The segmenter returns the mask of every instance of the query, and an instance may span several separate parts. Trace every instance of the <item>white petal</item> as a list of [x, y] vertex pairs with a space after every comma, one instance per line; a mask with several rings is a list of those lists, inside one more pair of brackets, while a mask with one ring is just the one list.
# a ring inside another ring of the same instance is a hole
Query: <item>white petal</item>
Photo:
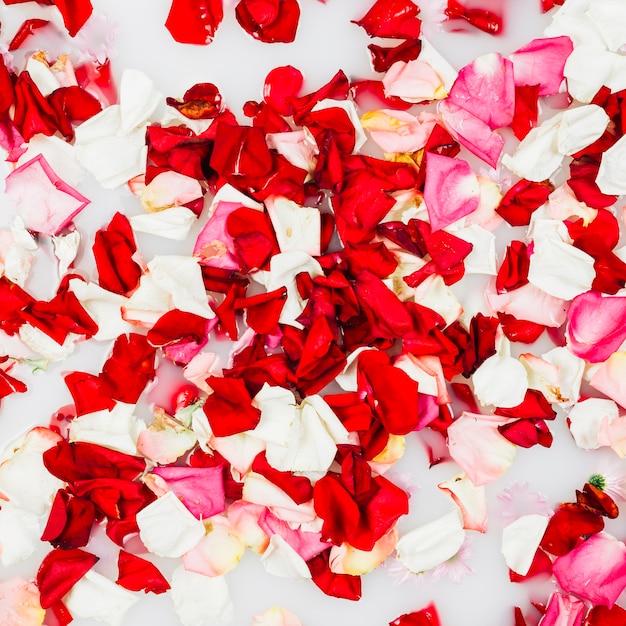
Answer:
[[280, 535], [274, 534], [271, 538], [268, 546], [262, 555], [261, 560], [266, 571], [273, 575], [286, 578], [303, 579], [310, 579], [311, 575], [310, 570], [303, 559]]
[[414, 298], [415, 302], [433, 310], [443, 317], [447, 325], [452, 323], [457, 320], [463, 311], [463, 307], [455, 296], [452, 291], [445, 283], [440, 275], [434, 274], [427, 278], [415, 288]]
[[62, 277], [66, 274], [70, 266], [76, 258], [80, 242], [80, 234], [78, 229], [63, 236], [53, 236], [54, 253], [59, 262], [59, 276]]
[[596, 180], [597, 185], [603, 193], [608, 194], [622, 195], [626, 194], [626, 135], [617, 141], [614, 145], [603, 153], [599, 170]]
[[169, 492], [141, 510], [136, 517], [141, 540], [150, 551], [156, 555], [176, 558], [181, 556], [195, 546], [205, 534], [205, 528], [202, 522], [194, 517], [173, 492]]
[[70, 279], [69, 284], [71, 290], [98, 326], [98, 332], [92, 337], [98, 341], [104, 341], [114, 339], [120, 335], [131, 332], [136, 328], [124, 320], [121, 313], [122, 307], [126, 306], [129, 300], [123, 296], [106, 290], [95, 283], [87, 282], [80, 279]]
[[460, 512], [457, 508], [443, 516], [419, 527], [402, 536], [396, 546], [398, 557], [402, 564], [413, 573], [419, 573], [430, 569], [444, 562], [454, 556], [462, 546], [465, 536]]
[[69, 428], [69, 440], [88, 442], [99, 445], [131, 455], [137, 455], [136, 443], [140, 432], [146, 428], [145, 423], [134, 416], [135, 405], [118, 402], [111, 411], [104, 410], [82, 415], [71, 421]]
[[148, 265], [151, 277], [156, 286], [171, 295], [173, 307], [188, 312], [210, 319], [216, 316], [208, 304], [208, 298], [205, 290], [200, 267], [196, 259], [187, 256], [167, 255], [156, 255]]
[[516, 358], [506, 355], [497, 354], [490, 357], [477, 369], [472, 378], [475, 394], [481, 405], [492, 405], [498, 407], [515, 407], [523, 401], [528, 385], [528, 381], [525, 368]]
[[3, 502], [0, 511], [0, 561], [5, 568], [29, 557], [41, 543], [39, 539], [43, 530], [43, 517], [39, 517], [33, 513], [16, 507], [12, 502]]
[[138, 70], [126, 69], [122, 75], [120, 83], [120, 116], [121, 120], [120, 129], [121, 133], [127, 134], [139, 127], [143, 127], [162, 100], [162, 94], [155, 89], [152, 80], [146, 75]]
[[22, 342], [32, 350], [50, 361], [61, 361], [68, 357], [75, 349], [75, 343], [79, 336], [71, 333], [65, 338], [64, 344], [60, 345], [45, 333], [37, 328], [25, 323], [19, 328], [19, 336]]
[[202, 188], [198, 180], [172, 170], [168, 170], [158, 174], [140, 191], [140, 200], [144, 209], [149, 213], [158, 212], [170, 208], [179, 207], [202, 197]]
[[617, 405], [613, 400], [598, 398], [589, 398], [578, 403], [572, 407], [568, 414], [570, 431], [578, 447], [584, 449], [598, 449], [601, 445], [598, 440], [598, 436], [603, 425], [608, 425], [619, 417], [619, 410]]
[[62, 600], [74, 618], [81, 619], [94, 619], [115, 626], [121, 626], [126, 612], [139, 599], [138, 595], [123, 588], [107, 578], [90, 569], [77, 583]]
[[614, 53], [608, 52], [602, 43], [593, 42], [576, 46], [568, 58], [564, 68], [564, 75], [567, 80], [569, 93], [578, 101], [586, 103], [590, 102], [601, 87], [609, 82], [612, 71]]
[[25, 153], [21, 155], [16, 164], [18, 167], [29, 161], [41, 153], [53, 170], [59, 177], [70, 185], [76, 187], [81, 181], [84, 175], [84, 170], [77, 160], [75, 154], [74, 146], [59, 137], [55, 135], [49, 137], [40, 133], [33, 136], [26, 145], [27, 149]]
[[480, 532], [486, 532], [487, 526], [487, 510], [485, 489], [484, 486], [475, 486], [465, 474], [461, 474], [451, 479], [438, 484], [438, 488], [447, 493], [459, 508], [461, 512], [463, 520], [463, 527], [467, 530], [476, 530]]
[[174, 570], [171, 582], [171, 593], [176, 612], [184, 626], [204, 626], [208, 620], [212, 623], [227, 623], [232, 620], [234, 609], [231, 601], [226, 579], [222, 577], [210, 577], [186, 571], [182, 565]]
[[346, 364], [342, 372], [336, 376], [335, 380], [340, 387], [345, 391], [357, 391], [357, 358], [360, 353], [366, 350], [371, 350], [371, 348], [364, 346], [356, 349], [347, 356]]
[[321, 221], [321, 215], [319, 209], [311, 207], [303, 207], [290, 200], [280, 197], [271, 197], [266, 200], [266, 206], [282, 253], [294, 250], [301, 250], [314, 257], [320, 255]]
[[617, 51], [622, 45], [626, 43], [626, 37], [623, 26], [626, 22], [626, 6], [622, 0], [592, 0], [589, 5], [585, 13], [599, 30], [607, 46], [610, 50]]
[[57, 78], [50, 68], [47, 62], [38, 56], [33, 55], [28, 58], [25, 69], [29, 74], [31, 78], [43, 96], [47, 96], [57, 89], [61, 86]]
[[0, 493], [23, 510], [31, 512], [38, 516], [42, 516], [48, 513], [57, 490], [63, 488], [65, 483], [48, 472], [43, 463], [42, 456], [45, 451], [55, 446], [60, 439], [57, 434], [44, 427], [35, 427], [22, 437], [8, 446], [2, 454], [0, 468]]
[[496, 275], [497, 271], [496, 266], [495, 235], [478, 224], [474, 224], [464, 228], [451, 230], [454, 235], [472, 244], [473, 248], [469, 255], [463, 261], [465, 268], [466, 274], [477, 274]]
[[449, 92], [457, 77], [457, 72], [454, 68], [434, 47], [422, 34], [420, 38], [422, 46], [418, 59], [427, 63], [432, 67], [442, 80], [445, 91]]
[[537, 549], [545, 532], [549, 519], [548, 515], [530, 514], [521, 517], [504, 527], [502, 534], [502, 550], [507, 566], [518, 574], [524, 576], [528, 573]]
[[148, 213], [130, 217], [130, 222], [131, 226], [134, 231], [158, 236], [177, 241], [182, 241], [187, 237], [192, 226], [196, 223], [197, 219], [193, 211], [185, 207], [172, 207], [153, 213]]
[[557, 149], [561, 155], [571, 155], [590, 145], [602, 135], [610, 120], [605, 111], [599, 106], [590, 104], [566, 110], [562, 113], [560, 118], [557, 139]]

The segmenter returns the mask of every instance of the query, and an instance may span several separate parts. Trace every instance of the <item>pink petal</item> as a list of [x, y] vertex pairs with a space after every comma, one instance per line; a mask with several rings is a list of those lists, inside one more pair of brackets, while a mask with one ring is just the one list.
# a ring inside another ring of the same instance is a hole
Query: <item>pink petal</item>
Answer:
[[464, 109], [485, 123], [492, 129], [508, 126], [513, 119], [515, 104], [515, 88], [513, 76], [513, 64], [498, 53], [491, 53], [481, 56], [460, 70], [457, 78], [449, 94], [448, 101]]
[[445, 92], [441, 78], [428, 63], [417, 59], [409, 62], [399, 61], [394, 63], [385, 75], [382, 81], [386, 97], [397, 97], [407, 102], [416, 103], [445, 97]]
[[513, 462], [516, 452], [516, 446], [504, 438], [498, 431], [497, 427], [509, 421], [494, 415], [486, 415], [474, 413], [464, 412], [456, 419], [448, 429], [448, 447], [453, 460], [461, 467], [475, 486], [480, 486], [493, 481], [506, 472]]
[[545, 613], [540, 622], [540, 626], [580, 626], [586, 609], [584, 603], [578, 599], [572, 596], [563, 594], [559, 592], [555, 592], [551, 596]]
[[517, 50], [509, 56], [513, 66], [515, 85], [520, 86], [526, 86], [539, 85], [539, 96], [553, 95], [559, 92], [560, 86], [563, 81], [563, 72], [566, 60], [573, 50], [573, 41], [567, 36], [559, 36], [559, 37], [535, 39]]
[[612, 355], [594, 371], [590, 381], [591, 386], [615, 401], [626, 409], [626, 385], [623, 384], [626, 379], [626, 352], [617, 352]]
[[604, 296], [600, 293], [595, 291], [589, 291], [574, 298], [568, 310], [568, 323], [567, 327], [568, 347], [574, 354], [591, 362], [598, 362], [606, 360], [623, 342], [626, 338], [626, 297], [616, 296]]
[[484, 533], [487, 529], [487, 511], [485, 491], [484, 487], [477, 487], [464, 475], [462, 474], [450, 480], [438, 484], [438, 488], [449, 495], [459, 508], [463, 519], [463, 528], [467, 530], [475, 530]]
[[461, 107], [457, 103], [446, 101], [441, 103], [439, 110], [443, 117], [444, 124], [452, 136], [465, 147], [495, 169], [504, 145], [504, 140], [500, 134], [491, 130], [487, 124], [472, 113]]
[[626, 586], [626, 546], [620, 541], [606, 533], [598, 533], [590, 537], [568, 553], [557, 558], [553, 565], [553, 572], [560, 586], [566, 591], [579, 596], [597, 605], [602, 605], [611, 608]]
[[39, 590], [35, 584], [19, 578], [11, 578], [0, 583], [0, 623], [4, 626], [42, 626], [46, 612], [40, 607]]
[[16, 169], [6, 178], [6, 192], [17, 205], [17, 213], [22, 217], [27, 228], [34, 231], [50, 235], [58, 235], [71, 221], [90, 201], [73, 188], [58, 177], [47, 162], [44, 156], [40, 154]]
[[424, 199], [426, 203], [429, 215], [431, 227], [433, 231], [441, 229], [471, 213], [478, 207], [480, 195], [478, 181], [476, 176], [467, 162], [463, 160], [444, 156], [434, 153], [428, 153], [426, 160], [426, 180], [424, 190]]

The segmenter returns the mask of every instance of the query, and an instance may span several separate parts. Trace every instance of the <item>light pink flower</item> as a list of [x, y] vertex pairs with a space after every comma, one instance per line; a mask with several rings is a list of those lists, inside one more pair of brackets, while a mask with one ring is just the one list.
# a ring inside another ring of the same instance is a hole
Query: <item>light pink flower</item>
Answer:
[[566, 591], [577, 595], [597, 605], [612, 607], [621, 593], [626, 587], [626, 545], [605, 532], [593, 535], [566, 554], [557, 558], [553, 565], [553, 572], [560, 586]]
[[527, 481], [520, 484], [515, 480], [511, 485], [500, 492], [497, 497], [501, 504], [501, 514], [504, 524], [507, 525], [521, 517], [529, 514], [550, 515], [551, 511], [546, 496], [540, 493], [530, 491], [529, 484]]
[[438, 580], [443, 577], [447, 577], [453, 582], [458, 584], [463, 578], [474, 573], [474, 570], [468, 565], [468, 561], [473, 557], [473, 551], [471, 547], [473, 539], [471, 536], [467, 535], [462, 545], [456, 554], [446, 561], [438, 565], [430, 571], [430, 576], [433, 581]]

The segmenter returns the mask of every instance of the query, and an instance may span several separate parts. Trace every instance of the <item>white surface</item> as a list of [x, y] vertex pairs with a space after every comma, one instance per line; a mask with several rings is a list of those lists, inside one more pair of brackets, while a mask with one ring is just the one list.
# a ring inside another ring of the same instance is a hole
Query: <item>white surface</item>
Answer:
[[[530, 490], [545, 493], [551, 504], [572, 499], [591, 472], [598, 469], [598, 459], [615, 455], [577, 450], [561, 415], [550, 427], [556, 439], [552, 448], [519, 449], [513, 468], [488, 488], [489, 532], [485, 535], [473, 533], [471, 568], [476, 572], [457, 585], [448, 581], [407, 583], [397, 588], [383, 567], [363, 578], [363, 599], [357, 603], [326, 597], [311, 582], [280, 579], [267, 575], [257, 555], [248, 551], [239, 566], [227, 576], [235, 609], [234, 626], [248, 626], [253, 616], [277, 604], [296, 613], [305, 626], [364, 625], [383, 626], [401, 614], [419, 609], [434, 600], [444, 626], [506, 626], [513, 623], [513, 605], [529, 608], [529, 599], [546, 601], [547, 587], [533, 595], [532, 586], [510, 584], [500, 548], [502, 521], [496, 495], [514, 481], [529, 482]], [[260, 99], [263, 80], [268, 71], [279, 65], [292, 64], [305, 74], [307, 90], [317, 88], [342, 68], [350, 78], [370, 76], [366, 33], [349, 21], [361, 16], [373, 0], [328, 0], [326, 4], [311, 0], [301, 0], [302, 13], [296, 43], [269, 45], [253, 41], [234, 21], [234, 2], [226, 2], [225, 18], [213, 43], [207, 47], [182, 45], [173, 41], [163, 26], [169, 7], [169, 0], [94, 0], [95, 12], [104, 12], [119, 26], [113, 68], [118, 79], [124, 67], [145, 71], [165, 95], [180, 97], [194, 82], [214, 82], [220, 89], [225, 103], [244, 121], [240, 111], [244, 101]], [[28, 383], [29, 392], [3, 399], [0, 416], [0, 443], [7, 443], [33, 425], [48, 423], [51, 415], [72, 400], [60, 376], [71, 370], [99, 372], [108, 344], [82, 343], [71, 358], [50, 366], [48, 372], [31, 375], [22, 365], [14, 373]], [[510, 2], [505, 37], [491, 37], [478, 33], [441, 34], [432, 41], [456, 68], [487, 51], [498, 50], [506, 55], [539, 34], [549, 18], [539, 15], [539, 0]], [[445, 514], [451, 507], [450, 501], [436, 488], [437, 483], [454, 477], [459, 469], [451, 462], [428, 469], [428, 458], [416, 434], [407, 437], [407, 453], [392, 473], [411, 473], [413, 483], [420, 487], [411, 500], [411, 515], [399, 523], [400, 533]], [[77, 267], [90, 267], [90, 233], [105, 224], [119, 207], [133, 214], [140, 213], [139, 202], [125, 189], [103, 192], [93, 180], [86, 179], [79, 189], [93, 202], [75, 222], [84, 237]], [[124, 625], [174, 626], [179, 624], [169, 595], [143, 597], [128, 613]], [[50, 298], [57, 283], [51, 249], [47, 249], [47, 260], [37, 262], [27, 289], [40, 297]], [[156, 252], [190, 254], [194, 236], [181, 244], [146, 235], [137, 238], [146, 260]], [[89, 548], [102, 557], [94, 570], [115, 577], [117, 551], [105, 537], [97, 537]], [[160, 370], [158, 382], [147, 395], [150, 402], [166, 403], [175, 384], [171, 367]], [[12, 36], [21, 10], [30, 16], [47, 12], [30, 3], [25, 8], [0, 6], [0, 20]], [[17, 574], [33, 576], [45, 550], [18, 566], [0, 569], [1, 579]], [[169, 578], [178, 561], [164, 558], [158, 564]], [[7, 220], [6, 198], [0, 197], [2, 221]], [[76, 626], [96, 624], [87, 620], [75, 620]], [[142, 418], [150, 417], [144, 403]], [[2, 347], [12, 355], [12, 344]]]

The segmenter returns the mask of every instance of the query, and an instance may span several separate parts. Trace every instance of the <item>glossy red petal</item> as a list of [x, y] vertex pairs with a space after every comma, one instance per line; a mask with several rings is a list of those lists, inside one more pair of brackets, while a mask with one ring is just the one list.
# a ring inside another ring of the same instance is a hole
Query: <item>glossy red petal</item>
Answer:
[[532, 213], [546, 202], [550, 194], [554, 189], [553, 185], [548, 181], [540, 182], [533, 182], [523, 179], [510, 188], [505, 194], [496, 210], [511, 226], [523, 226], [529, 224]]
[[39, 90], [27, 71], [22, 71], [15, 82], [15, 109], [13, 117], [13, 121], [25, 141], [29, 141], [35, 134], [40, 133], [49, 136], [53, 135], [58, 129], [58, 122], [56, 113]]
[[198, 315], [177, 309], [173, 309], [159, 318], [148, 332], [146, 336], [149, 343], [153, 346], [162, 348], [183, 342], [187, 343], [189, 342], [197, 344], [200, 347], [206, 343], [208, 334], [207, 329], [208, 320]]
[[626, 610], [615, 604], [611, 609], [604, 606], [595, 606], [591, 608], [584, 621], [582, 626], [626, 626]]
[[280, 251], [269, 216], [263, 212], [245, 207], [241, 207], [229, 214], [226, 220], [226, 228], [228, 233], [233, 239], [235, 255], [239, 263], [241, 272], [246, 273], [259, 269], [269, 269], [269, 259]]
[[274, 331], [277, 327], [279, 318], [287, 298], [287, 289], [283, 287], [273, 291], [243, 298], [238, 298], [235, 302], [236, 309], [245, 309], [246, 313], [246, 321], [249, 327], [259, 334], [265, 334]]
[[506, 337], [512, 342], [518, 342], [530, 344], [536, 341], [547, 328], [543, 325], [525, 320], [518, 320], [514, 315], [498, 313], [498, 318], [501, 324], [502, 330]]
[[231, 435], [253, 429], [258, 423], [260, 419], [260, 410], [251, 405], [252, 399], [243, 380], [236, 378], [219, 378], [211, 376], [207, 380], [208, 385], [213, 389], [213, 393], [209, 396], [203, 406], [203, 410], [206, 415], [214, 435], [220, 437]]
[[525, 86], [519, 86], [515, 85], [515, 103], [513, 120], [510, 125], [515, 135], [520, 141], [537, 125], [538, 109], [539, 85]]
[[345, 574], [336, 574], [331, 571], [329, 565], [329, 557], [330, 549], [307, 561], [307, 565], [311, 573], [311, 577], [314, 583], [327, 595], [348, 600], [357, 601], [361, 598], [361, 580], [359, 576], [353, 576]]
[[166, 103], [171, 106], [177, 109], [181, 114], [190, 119], [213, 119], [222, 112], [222, 97], [217, 87], [212, 83], [198, 83], [186, 91], [181, 102], [171, 97], [166, 98]]
[[69, 86], [57, 89], [48, 97], [48, 101], [55, 110], [58, 116], [64, 116], [71, 122], [84, 122], [98, 113], [102, 110], [102, 106], [97, 98], [79, 86]]
[[5, 370], [0, 368], [0, 398], [3, 398], [14, 393], [23, 393], [27, 391], [27, 385], [23, 382], [13, 377]]
[[551, 518], [540, 545], [549, 554], [560, 556], [566, 554], [576, 546], [582, 536], [591, 535], [602, 531], [604, 527], [604, 521], [600, 515], [586, 507], [576, 504], [566, 503], [559, 506]]
[[127, 217], [117, 212], [106, 228], [97, 231], [94, 238], [93, 251], [98, 271], [99, 283], [102, 288], [122, 295], [126, 294], [136, 287], [142, 274], [141, 266], [132, 258], [137, 250], [133, 232]]
[[496, 279], [496, 289], [498, 293], [501, 293], [515, 289], [522, 286], [528, 282], [528, 273], [530, 266], [530, 259], [527, 251], [527, 247], [523, 242], [514, 240], [507, 248], [503, 262], [498, 271]]
[[65, 382], [72, 397], [76, 410], [76, 415], [78, 416], [102, 410], [110, 410], [114, 407], [115, 402], [112, 398], [107, 384], [98, 376], [92, 374], [81, 372], [72, 372], [64, 377]]
[[583, 488], [582, 492], [576, 490], [576, 497], [577, 503], [589, 508], [610, 519], [616, 519], [619, 514], [619, 510], [613, 499], [605, 492], [599, 489], [590, 483], [586, 483]]
[[139, 591], [143, 590], [146, 593], [150, 593], [160, 594], [166, 592], [170, 587], [169, 583], [154, 564], [133, 554], [129, 553], [124, 550], [120, 550], [118, 558], [118, 577], [116, 581], [117, 584], [131, 591]]
[[93, 525], [96, 520], [96, 507], [89, 499], [75, 496], [66, 490], [59, 490], [55, 497], [41, 540], [50, 542], [56, 548], [61, 548], [65, 550], [84, 547], [88, 543]]
[[297, 0], [240, 0], [235, 9], [235, 14], [238, 22], [242, 28], [256, 39], [266, 43], [273, 43], [278, 42], [289, 43], [294, 41], [300, 16], [300, 8]]
[[36, 582], [40, 592], [40, 601], [42, 608], [48, 608], [60, 601], [70, 590], [79, 579], [99, 560], [97, 556], [79, 549], [66, 550], [54, 549], [44, 558], [37, 573]]
[[303, 476], [296, 476], [290, 472], [285, 472], [277, 470], [270, 466], [263, 452], [255, 457], [251, 470], [260, 474], [275, 484], [283, 491], [297, 504], [301, 504], [310, 500], [313, 496], [313, 487], [309, 479]]
[[263, 91], [263, 95], [265, 102], [281, 115], [289, 115], [293, 113], [293, 107], [292, 103], [293, 99], [297, 97], [303, 84], [304, 79], [302, 73], [297, 69], [292, 66], [288, 65], [275, 68], [268, 73], [265, 80]]
[[556, 413], [545, 397], [540, 391], [533, 389], [528, 389], [522, 403], [514, 407], [508, 408], [496, 408], [495, 414], [507, 417], [522, 419], [543, 419], [552, 420], [556, 418]]
[[172, 2], [165, 26], [175, 40], [182, 43], [205, 45], [211, 42], [223, 18], [223, 11], [222, 0], [172, 0]]
[[[446, 10], [446, 15], [451, 19], [461, 19], [466, 21], [473, 26], [484, 32], [495, 35], [500, 33], [503, 27], [501, 9], [501, 0], [495, 2], [486, 0], [482, 0], [475, 9], [469, 5], [474, 3], [464, 1], [463, 3], [458, 0], [448, 0], [448, 6]], [[492, 6], [497, 10], [491, 10], [482, 7], [486, 6]]]
[[394, 47], [388, 48], [373, 44], [367, 45], [370, 52], [373, 67], [376, 72], [383, 73], [389, 70], [392, 65], [399, 61], [407, 62], [416, 59], [419, 55], [422, 47], [421, 40], [417, 39], [408, 39]]
[[7, 113], [14, 102], [15, 97], [14, 88], [12, 77], [12, 74], [7, 67], [3, 57], [0, 60], [0, 113]]
[[498, 427], [498, 432], [508, 440], [523, 448], [529, 448], [538, 444], [544, 447], [551, 447], [553, 439], [552, 435], [544, 421], [540, 419], [526, 419], [522, 420], [517, 420]]
[[434, 604], [431, 604], [420, 611], [402, 615], [389, 623], [389, 626], [440, 626], [440, 622], [437, 610]]
[[419, 12], [418, 6], [410, 0], [377, 0], [365, 15], [354, 23], [362, 27], [370, 37], [382, 37], [402, 39], [417, 39], [421, 31], [421, 21], [418, 16]]
[[82, 27], [92, 14], [93, 8], [90, 0], [52, 0], [61, 13], [65, 27], [66, 27], [70, 36], [73, 38]]
[[531, 564], [530, 568], [525, 576], [518, 574], [512, 570], [509, 570], [509, 580], [512, 582], [522, 582], [528, 579], [541, 576], [546, 578], [552, 575], [552, 561], [546, 552], [545, 552], [540, 548], [538, 548]]

